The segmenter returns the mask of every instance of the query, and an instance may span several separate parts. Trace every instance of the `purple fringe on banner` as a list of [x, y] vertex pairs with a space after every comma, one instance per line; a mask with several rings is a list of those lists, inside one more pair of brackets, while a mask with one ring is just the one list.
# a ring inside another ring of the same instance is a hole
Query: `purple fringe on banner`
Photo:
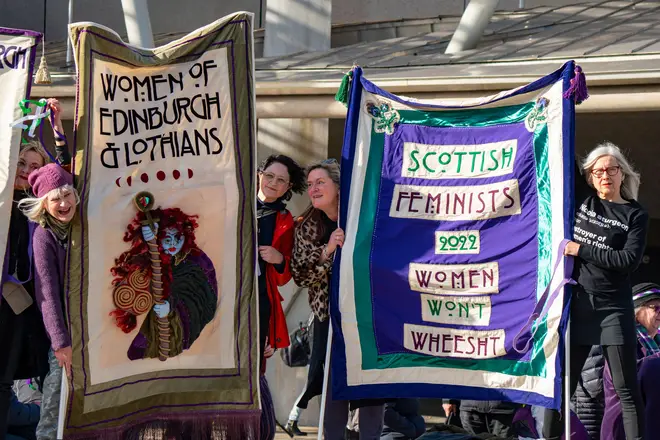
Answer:
[[66, 433], [63, 437], [67, 440], [152, 440], [156, 439], [179, 440], [260, 440], [260, 433], [261, 411], [224, 411], [220, 414], [212, 415], [208, 412], [197, 412], [193, 410], [177, 415], [170, 414], [153, 416], [152, 421], [146, 422], [144, 420], [127, 423], [120, 427], [93, 430], [75, 433]]
[[261, 426], [260, 440], [273, 440], [276, 432], [276, 420], [273, 401], [265, 375], [260, 377], [261, 397], [261, 403], [262, 411], [260, 428]]
[[574, 72], [574, 77], [570, 81], [570, 86], [568, 90], [564, 93], [563, 97], [566, 99], [573, 99], [576, 104], [580, 104], [588, 98], [589, 96], [585, 75], [580, 66], [576, 65]]

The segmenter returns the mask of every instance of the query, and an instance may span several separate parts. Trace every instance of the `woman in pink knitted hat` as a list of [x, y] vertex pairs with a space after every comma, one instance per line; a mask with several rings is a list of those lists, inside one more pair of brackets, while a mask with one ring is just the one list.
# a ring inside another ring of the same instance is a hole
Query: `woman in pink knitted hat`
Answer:
[[[0, 306], [0, 374], [0, 414], [7, 415], [12, 401], [12, 386], [15, 379], [27, 379], [45, 376], [48, 371], [48, 351], [50, 344], [42, 322], [42, 317], [35, 300], [32, 249], [32, 235], [35, 225], [29, 222], [17, 206], [20, 201], [32, 195], [28, 181], [29, 175], [49, 162], [49, 157], [40, 142], [33, 140], [21, 145], [17, 160], [8, 232], [1, 277]], [[61, 118], [62, 110], [61, 104], [55, 99], [49, 99], [47, 104], [52, 116], [51, 120], [55, 144], [54, 148], [57, 161], [65, 167], [71, 163]], [[7, 417], [0, 417], [0, 438], [4, 438], [7, 432]], [[2, 149], [10, 146], [0, 142]]]
[[69, 238], [70, 225], [76, 211], [76, 206], [79, 202], [79, 197], [73, 185], [73, 177], [58, 164], [49, 164], [31, 173], [28, 179], [35, 197], [23, 199], [19, 205], [29, 220], [38, 224], [33, 237], [33, 252], [35, 264], [35, 289], [37, 304], [41, 312], [44, 324], [51, 343], [51, 352], [49, 356], [50, 371], [43, 384], [43, 397], [40, 422], [37, 428], [37, 440], [56, 439], [57, 423], [58, 419], [62, 368], [70, 377], [72, 353], [71, 342], [64, 312], [64, 266]]

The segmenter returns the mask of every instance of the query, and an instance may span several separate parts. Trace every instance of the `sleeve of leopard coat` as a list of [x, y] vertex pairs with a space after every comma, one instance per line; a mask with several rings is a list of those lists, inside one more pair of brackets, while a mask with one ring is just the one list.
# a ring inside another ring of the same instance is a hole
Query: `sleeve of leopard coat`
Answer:
[[291, 271], [294, 282], [299, 286], [308, 288], [328, 281], [332, 266], [332, 258], [320, 263], [320, 261], [324, 246], [313, 243], [309, 238], [306, 226], [310, 226], [304, 223], [297, 225], [295, 231], [294, 242], [294, 246], [292, 254]]

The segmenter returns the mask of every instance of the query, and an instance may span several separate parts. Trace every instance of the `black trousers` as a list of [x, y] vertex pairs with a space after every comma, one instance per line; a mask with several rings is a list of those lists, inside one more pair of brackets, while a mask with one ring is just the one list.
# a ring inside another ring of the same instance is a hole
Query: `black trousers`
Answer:
[[7, 433], [7, 440], [36, 440], [36, 425], [26, 425], [28, 426], [9, 427]]
[[[640, 440], [644, 438], [643, 432], [645, 424], [644, 419], [644, 406], [637, 378], [637, 371], [636, 364], [637, 358], [635, 342], [624, 345], [603, 345], [603, 353], [612, 375], [613, 384], [621, 403], [623, 418], [623, 422], [627, 440]], [[570, 348], [571, 363], [569, 376], [571, 397], [576, 390], [583, 367], [588, 357], [592, 346], [573, 344]], [[564, 431], [562, 414], [555, 410], [546, 409], [543, 436], [550, 440], [559, 439]]]
[[469, 433], [473, 435], [488, 434], [503, 438], [507, 438], [513, 435], [513, 423], [514, 413], [485, 413], [474, 410], [460, 410], [460, 418], [463, 428]]
[[321, 395], [323, 391], [324, 372], [326, 357], [326, 353], [329, 334], [330, 317], [322, 322], [314, 315], [312, 335], [312, 341], [311, 354], [308, 372], [308, 377], [305, 390], [298, 400], [296, 406], [302, 409], [306, 409], [310, 400], [314, 397]]

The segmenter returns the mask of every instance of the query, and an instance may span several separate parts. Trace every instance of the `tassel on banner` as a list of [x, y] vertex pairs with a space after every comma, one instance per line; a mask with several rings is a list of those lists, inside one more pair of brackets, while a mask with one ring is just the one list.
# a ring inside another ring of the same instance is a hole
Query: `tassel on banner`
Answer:
[[353, 76], [353, 70], [352, 70], [345, 74], [343, 78], [339, 88], [335, 96], [335, 100], [347, 106], [348, 102], [349, 92], [350, 86], [350, 82]]
[[42, 41], [42, 54], [38, 69], [35, 74], [34, 83], [38, 85], [48, 85], [52, 84], [52, 80], [47, 63], [45, 53], [45, 42]]
[[589, 97], [585, 74], [580, 66], [576, 64], [574, 71], [574, 77], [570, 81], [570, 86], [568, 90], [564, 93], [563, 97], [566, 99], [573, 99], [576, 104], [579, 105]]

